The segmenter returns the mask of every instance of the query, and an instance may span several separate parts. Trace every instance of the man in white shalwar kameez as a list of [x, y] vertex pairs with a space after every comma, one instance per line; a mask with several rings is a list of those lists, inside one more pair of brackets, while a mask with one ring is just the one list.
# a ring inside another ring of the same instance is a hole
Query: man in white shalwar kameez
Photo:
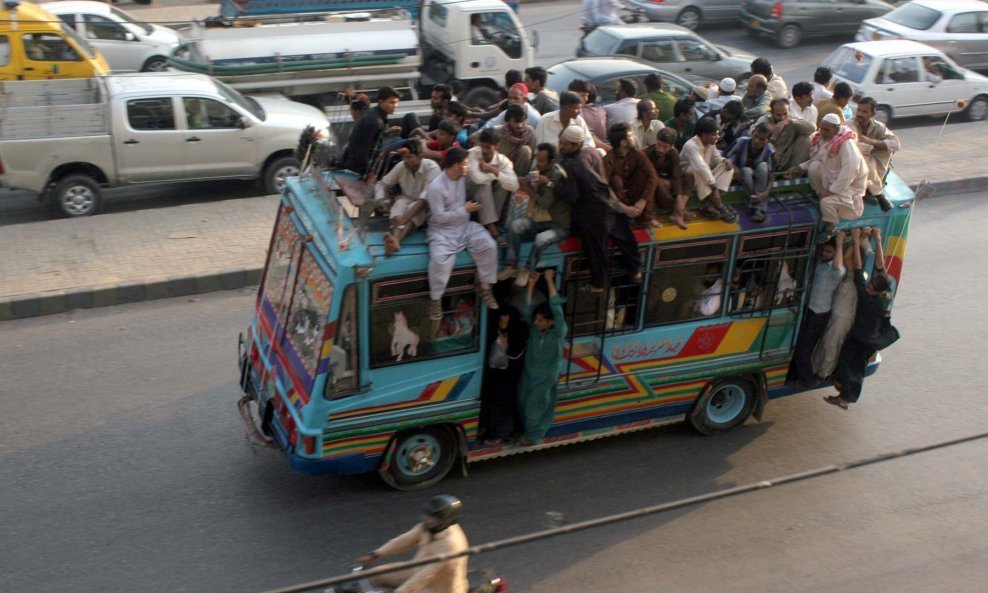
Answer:
[[819, 206], [825, 229], [818, 238], [818, 243], [827, 243], [834, 235], [836, 227], [840, 220], [855, 220], [863, 214], [863, 199], [868, 178], [868, 166], [857, 145], [855, 132], [842, 125], [837, 114], [827, 114], [822, 119], [819, 129], [811, 138], [811, 156], [809, 160], [793, 167], [786, 175], [791, 178], [807, 170], [811, 187], [820, 199]]
[[719, 133], [716, 122], [711, 118], [705, 117], [698, 121], [695, 128], [695, 135], [685, 143], [681, 155], [681, 162], [684, 174], [692, 176], [697, 196], [703, 204], [700, 210], [701, 215], [731, 223], [735, 221], [737, 216], [733, 209], [724, 205], [721, 199], [721, 192], [725, 192], [729, 189], [734, 173], [732, 163], [718, 152], [716, 145]]
[[491, 129], [482, 129], [478, 136], [478, 145], [468, 149], [468, 190], [476, 201], [480, 203], [482, 207], [479, 213], [479, 222], [484, 225], [495, 240], [499, 238], [498, 224], [502, 219], [508, 198], [519, 188], [519, 182], [512, 161], [497, 151], [498, 139], [496, 132]]
[[432, 321], [442, 320], [442, 297], [454, 266], [457, 254], [465, 249], [471, 253], [477, 267], [481, 296], [491, 309], [498, 309], [498, 304], [491, 294], [490, 285], [496, 281], [497, 269], [497, 245], [489, 233], [479, 224], [470, 220], [471, 214], [482, 209], [480, 202], [466, 201], [466, 178], [468, 174], [468, 151], [458, 147], [448, 149], [443, 161], [444, 171], [430, 183], [425, 192], [429, 207], [428, 230], [430, 259], [428, 269], [431, 302], [429, 313]]

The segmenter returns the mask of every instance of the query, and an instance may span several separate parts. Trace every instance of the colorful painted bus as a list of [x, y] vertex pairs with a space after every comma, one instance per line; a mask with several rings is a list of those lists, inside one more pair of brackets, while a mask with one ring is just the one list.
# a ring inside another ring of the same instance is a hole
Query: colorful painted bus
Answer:
[[[615, 274], [603, 294], [579, 290], [589, 275], [578, 241], [572, 238], [547, 251], [541, 266], [556, 268], [570, 332], [559, 370], [559, 395], [554, 422], [544, 442], [530, 447], [507, 445], [484, 447], [477, 438], [481, 386], [486, 362], [486, 309], [475, 294], [474, 264], [467, 253], [461, 253], [443, 301], [444, 320], [436, 325], [429, 320], [428, 249], [424, 231], [407, 237], [398, 255], [384, 257], [383, 240], [387, 220], [349, 218], [345, 175], [314, 171], [289, 180], [279, 207], [253, 319], [240, 339], [241, 414], [253, 439], [282, 449], [293, 469], [308, 474], [354, 474], [377, 471], [390, 486], [407, 490], [435, 484], [454, 468], [465, 473], [468, 463], [685, 421], [705, 435], [728, 431], [761, 414], [767, 400], [801, 391], [784, 383], [809, 288], [820, 218], [805, 181], [777, 181], [766, 222], [751, 222], [738, 193], [727, 194], [727, 202], [740, 205], [737, 223], [696, 220], [684, 232], [671, 224], [651, 231], [636, 230], [646, 274], [639, 284]], [[881, 227], [888, 272], [900, 281], [914, 193], [892, 173], [885, 195], [896, 205], [888, 214], [870, 203], [861, 218], [848, 225]], [[873, 373], [880, 360], [877, 354], [870, 368]]]

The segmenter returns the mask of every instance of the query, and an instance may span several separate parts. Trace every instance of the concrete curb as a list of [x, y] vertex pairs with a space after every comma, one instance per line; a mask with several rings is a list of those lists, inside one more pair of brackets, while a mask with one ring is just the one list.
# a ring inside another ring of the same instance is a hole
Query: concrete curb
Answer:
[[[186, 276], [153, 281], [84, 288], [33, 295], [21, 295], [0, 300], [0, 321], [10, 320], [62, 313], [77, 309], [108, 307], [122, 304], [236, 289], [258, 284], [261, 276], [262, 268], [228, 270], [197, 276]], [[964, 179], [933, 182], [934, 196], [952, 193], [967, 193], [988, 190], [988, 175]]]

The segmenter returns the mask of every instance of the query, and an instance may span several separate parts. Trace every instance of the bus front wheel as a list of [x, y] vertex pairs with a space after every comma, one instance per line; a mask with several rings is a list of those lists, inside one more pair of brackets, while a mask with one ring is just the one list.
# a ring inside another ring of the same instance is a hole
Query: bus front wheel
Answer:
[[389, 463], [381, 473], [384, 480], [393, 487], [400, 490], [412, 490], [424, 488], [434, 485], [444, 478], [453, 466], [457, 453], [455, 440], [448, 430], [436, 426], [409, 431], [398, 435], [395, 441]]
[[702, 434], [711, 435], [723, 433], [733, 429], [744, 423], [753, 410], [755, 402], [755, 388], [747, 378], [733, 377], [715, 381], [703, 393], [694, 406], [689, 418], [691, 425]]

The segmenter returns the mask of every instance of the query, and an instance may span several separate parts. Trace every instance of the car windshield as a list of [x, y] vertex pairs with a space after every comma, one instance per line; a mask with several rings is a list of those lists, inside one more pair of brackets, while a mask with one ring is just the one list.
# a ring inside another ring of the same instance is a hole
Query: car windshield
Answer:
[[616, 38], [609, 33], [601, 29], [597, 29], [589, 34], [583, 41], [583, 47], [586, 53], [590, 55], [606, 55], [613, 54], [615, 50]]
[[942, 13], [934, 9], [910, 2], [884, 15], [884, 19], [896, 24], [916, 30], [926, 30], [933, 26], [940, 18]]
[[830, 67], [834, 75], [838, 76], [846, 80], [857, 83], [861, 83], [870, 69], [873, 62], [873, 57], [864, 53], [845, 46], [836, 49], [823, 64]]
[[114, 7], [110, 7], [111, 13], [120, 20], [136, 26], [143, 30], [147, 34], [151, 34], [153, 31], [152, 27], [146, 23], [135, 19], [128, 14]]
[[263, 109], [258, 102], [251, 98], [244, 95], [223, 83], [213, 79], [218, 92], [228, 101], [239, 106], [243, 109], [254, 115], [263, 121], [265, 120], [265, 114]]
[[570, 68], [561, 64], [549, 68], [547, 72], [548, 76], [546, 86], [558, 92], [565, 91], [574, 79], [581, 78], [581, 76]]

